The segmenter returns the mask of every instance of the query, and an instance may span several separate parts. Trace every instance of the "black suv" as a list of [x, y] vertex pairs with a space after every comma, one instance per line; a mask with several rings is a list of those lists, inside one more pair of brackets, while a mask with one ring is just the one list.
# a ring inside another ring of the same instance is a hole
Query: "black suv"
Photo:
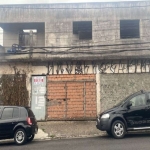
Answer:
[[105, 131], [110, 135], [112, 135], [116, 138], [123, 138], [128, 131], [135, 131], [146, 130], [150, 130], [150, 92], [147, 92], [141, 91], [131, 95], [126, 98], [117, 105], [110, 109], [100, 114], [97, 119], [96, 126], [99, 130]]
[[34, 137], [35, 133], [37, 133], [38, 129], [38, 128], [37, 124], [36, 119], [31, 109], [27, 107], [11, 106], [0, 106], [0, 139], [7, 139], [14, 138], [14, 142], [15, 140], [16, 144], [21, 145], [28, 141], [32, 141]]

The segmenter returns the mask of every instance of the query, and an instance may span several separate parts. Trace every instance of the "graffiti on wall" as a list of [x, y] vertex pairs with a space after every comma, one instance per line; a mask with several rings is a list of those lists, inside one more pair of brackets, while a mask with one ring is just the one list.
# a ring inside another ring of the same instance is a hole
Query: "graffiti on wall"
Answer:
[[66, 70], [68, 74], [71, 74], [73, 69], [73, 62], [66, 62]]
[[59, 74], [63, 74], [64, 70], [63, 67], [63, 63], [62, 62], [58, 62], [56, 66], [56, 73]]
[[143, 59], [141, 60], [130, 60], [122, 61], [124, 60], [116, 61], [96, 61], [88, 62], [80, 61], [74, 62], [70, 61], [66, 62], [59, 62], [55, 63], [53, 62], [49, 63], [48, 68], [48, 74], [94, 74], [101, 73], [99, 74], [108, 73], [141, 73], [150, 72], [150, 60], [148, 59]]
[[75, 74], [83, 74], [82, 62], [77, 62], [75, 65]]

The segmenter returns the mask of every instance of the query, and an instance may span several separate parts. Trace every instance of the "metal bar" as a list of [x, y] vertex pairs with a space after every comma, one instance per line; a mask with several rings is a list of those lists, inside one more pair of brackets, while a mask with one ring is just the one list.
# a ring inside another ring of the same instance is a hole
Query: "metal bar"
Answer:
[[[57, 99], [53, 98], [55, 99], [49, 99], [49, 101], [56, 100], [71, 100], [68, 98], [55, 98]], [[51, 95], [47, 95], [45, 96], [49, 96]]]
[[[80, 118], [70, 118], [62, 119], [58, 119], [50, 118], [52, 119], [48, 118], [47, 121], [96, 121], [96, 117], [88, 117], [86, 118], [82, 117]], [[40, 121], [39, 120], [39, 122], [40, 122]]]
[[48, 110], [47, 112], [48, 108], [48, 105], [47, 96], [49, 92], [47, 89], [48, 89], [48, 84], [47, 80], [48, 82], [48, 77], [46, 75], [45, 79], [46, 77], [46, 87], [45, 100], [45, 119], [47, 122], [48, 114]]
[[86, 82], [84, 82], [84, 90], [83, 88], [84, 94], [83, 93], [84, 97], [84, 105], [83, 103], [84, 107], [83, 105], [84, 109], [84, 117], [86, 117]]
[[[96, 88], [95, 93], [95, 101], [97, 107], [98, 103], [97, 105], [97, 83], [95, 81], [95, 90]], [[97, 109], [98, 109], [96, 106], [96, 114], [97, 114]], [[100, 86], [100, 85], [99, 84], [99, 86]]]
[[65, 118], [67, 118], [67, 81], [65, 84]]
[[65, 80], [67, 81], [63, 80], [65, 81], [62, 80], [60, 81], [47, 81], [48, 83], [51, 82], [95, 82], [97, 80]]

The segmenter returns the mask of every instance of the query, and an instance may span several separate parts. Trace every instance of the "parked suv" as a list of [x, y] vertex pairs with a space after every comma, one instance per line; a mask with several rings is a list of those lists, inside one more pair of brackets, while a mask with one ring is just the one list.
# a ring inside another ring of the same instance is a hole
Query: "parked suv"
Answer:
[[112, 108], [105, 111], [99, 115], [97, 119], [96, 126], [99, 130], [106, 131], [109, 135], [113, 135], [113, 137], [118, 138], [123, 138], [128, 131], [135, 131], [146, 130], [150, 130], [150, 92], [148, 92], [140, 91], [129, 96], [122, 101], [118, 104]]
[[31, 141], [34, 139], [34, 135], [37, 133], [38, 129], [38, 128], [37, 124], [36, 119], [31, 109], [27, 107], [11, 106], [0, 106], [0, 139], [7, 139], [14, 138], [14, 142], [15, 140], [16, 144], [21, 145], [27, 142], [27, 141]]

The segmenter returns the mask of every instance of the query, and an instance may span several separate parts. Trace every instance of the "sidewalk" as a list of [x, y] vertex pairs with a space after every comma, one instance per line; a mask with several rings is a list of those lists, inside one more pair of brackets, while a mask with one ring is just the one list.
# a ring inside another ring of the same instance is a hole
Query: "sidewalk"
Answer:
[[52, 139], [69, 138], [87, 137], [95, 136], [99, 136], [106, 135], [106, 133], [104, 132], [102, 132], [97, 129], [96, 128], [96, 122], [94, 121], [49, 121], [47, 122], [38, 122], [39, 130], [37, 135], [36, 133], [35, 140], [42, 139]]

